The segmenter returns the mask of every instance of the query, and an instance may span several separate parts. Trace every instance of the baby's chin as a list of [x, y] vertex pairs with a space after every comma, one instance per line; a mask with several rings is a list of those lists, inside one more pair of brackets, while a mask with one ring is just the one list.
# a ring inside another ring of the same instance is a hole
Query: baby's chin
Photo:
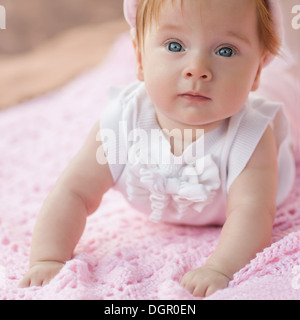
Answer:
[[206, 133], [215, 129], [222, 125], [227, 119], [227, 118], [223, 119], [220, 119], [208, 121], [202, 121], [198, 120], [198, 121], [193, 120], [187, 121], [182, 121], [181, 125], [186, 129], [202, 129]]

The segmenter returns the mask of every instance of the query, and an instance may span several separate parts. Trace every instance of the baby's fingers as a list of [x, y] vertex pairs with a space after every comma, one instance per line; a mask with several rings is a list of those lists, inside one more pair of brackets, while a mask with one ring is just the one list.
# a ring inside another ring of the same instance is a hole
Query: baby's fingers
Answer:
[[185, 288], [188, 292], [195, 296], [200, 297], [204, 297], [206, 292], [207, 286], [206, 284], [198, 280], [198, 281], [195, 280], [194, 275], [194, 271], [193, 271], [184, 275], [181, 281], [181, 286]]
[[193, 292], [191, 292], [193, 296], [203, 298], [207, 296], [207, 292], [209, 287], [210, 286], [205, 283], [202, 283], [195, 287], [195, 288]]
[[19, 282], [18, 287], [21, 288], [25, 288], [30, 286], [30, 278], [26, 276]]
[[19, 287], [23, 287], [43, 286], [47, 285], [59, 272], [62, 268], [64, 264], [62, 263], [57, 262], [53, 262], [49, 261], [51, 262], [42, 262], [37, 264], [30, 269], [19, 284]]
[[230, 279], [224, 275], [218, 272], [207, 267], [202, 267], [189, 272], [183, 276], [181, 283], [182, 286], [193, 295], [197, 297], [201, 297], [201, 298], [209, 296], [218, 290], [226, 288]]
[[33, 275], [25, 275], [25, 277], [20, 281], [19, 286], [21, 288], [31, 287], [36, 286], [41, 286], [43, 283], [43, 279], [39, 277], [37, 277]]
[[205, 294], [205, 297], [207, 297], [211, 295], [217, 291], [220, 290], [224, 289], [228, 286], [228, 282], [226, 281], [225, 281], [221, 283], [213, 283], [207, 287]]

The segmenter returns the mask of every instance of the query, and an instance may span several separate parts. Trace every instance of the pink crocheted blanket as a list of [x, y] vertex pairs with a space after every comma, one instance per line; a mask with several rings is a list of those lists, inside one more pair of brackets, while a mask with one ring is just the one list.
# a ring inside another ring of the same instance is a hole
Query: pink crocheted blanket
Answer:
[[[201, 266], [213, 251], [217, 243], [221, 229], [217, 227], [188, 227], [163, 224], [153, 224], [142, 214], [130, 208], [122, 196], [114, 191], [109, 191], [105, 196], [101, 206], [96, 213], [89, 218], [84, 234], [75, 251], [74, 259], [68, 262], [61, 271], [47, 287], [18, 289], [18, 284], [28, 266], [32, 233], [36, 218], [42, 204], [61, 172], [82, 144], [92, 126], [106, 105], [108, 88], [113, 85], [125, 84], [135, 79], [133, 55], [128, 36], [124, 35], [118, 39], [106, 61], [101, 66], [82, 75], [61, 89], [1, 112], [0, 125], [0, 299], [173, 299], [194, 299], [178, 284], [185, 271]], [[286, 203], [279, 208], [275, 222], [271, 247], [267, 248], [246, 266], [236, 274], [229, 287], [212, 295], [209, 299], [300, 299], [300, 165], [297, 168], [297, 176], [294, 188]], [[269, 79], [279, 70], [270, 66]], [[265, 89], [271, 82], [266, 82]]]

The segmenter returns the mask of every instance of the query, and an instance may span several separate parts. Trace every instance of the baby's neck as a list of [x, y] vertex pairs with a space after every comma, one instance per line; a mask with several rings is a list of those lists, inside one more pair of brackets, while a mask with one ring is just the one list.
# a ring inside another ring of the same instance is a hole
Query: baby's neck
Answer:
[[[219, 127], [224, 123], [225, 119], [218, 120], [210, 123], [196, 125], [188, 124], [178, 121], [174, 120], [169, 117], [167, 117], [158, 110], [156, 108], [156, 119], [161, 129], [171, 132], [172, 130], [176, 130], [181, 132], [181, 136], [182, 134], [183, 136], [184, 130], [192, 130], [193, 132], [193, 140], [192, 142], [198, 139], [199, 137], [199, 130], [202, 130], [202, 135], [203, 133], [205, 134]], [[198, 134], [197, 132], [198, 129]]]
[[176, 156], [181, 156], [185, 149], [191, 144], [197, 140], [202, 136], [210, 132], [219, 127], [223, 124], [225, 120], [222, 120], [208, 124], [196, 126], [188, 125], [175, 122], [169, 119], [166, 121], [164, 121], [164, 117], [159, 117], [159, 114], [157, 114], [157, 121], [165, 136], [170, 143], [172, 153]]

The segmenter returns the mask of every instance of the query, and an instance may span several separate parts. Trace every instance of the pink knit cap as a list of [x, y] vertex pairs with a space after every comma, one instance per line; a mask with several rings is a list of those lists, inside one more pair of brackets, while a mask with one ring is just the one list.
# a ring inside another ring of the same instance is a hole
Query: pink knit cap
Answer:
[[[276, 33], [281, 40], [283, 35], [282, 24], [282, 19], [279, 2], [278, 0], [267, 0], [269, 5], [270, 9], [273, 19], [273, 27]], [[131, 27], [133, 29], [130, 31], [134, 32], [136, 27], [136, 14], [139, 0], [124, 0], [124, 15], [126, 20]], [[270, 54], [270, 55], [265, 63], [265, 66], [269, 64], [274, 58], [274, 56]]]

